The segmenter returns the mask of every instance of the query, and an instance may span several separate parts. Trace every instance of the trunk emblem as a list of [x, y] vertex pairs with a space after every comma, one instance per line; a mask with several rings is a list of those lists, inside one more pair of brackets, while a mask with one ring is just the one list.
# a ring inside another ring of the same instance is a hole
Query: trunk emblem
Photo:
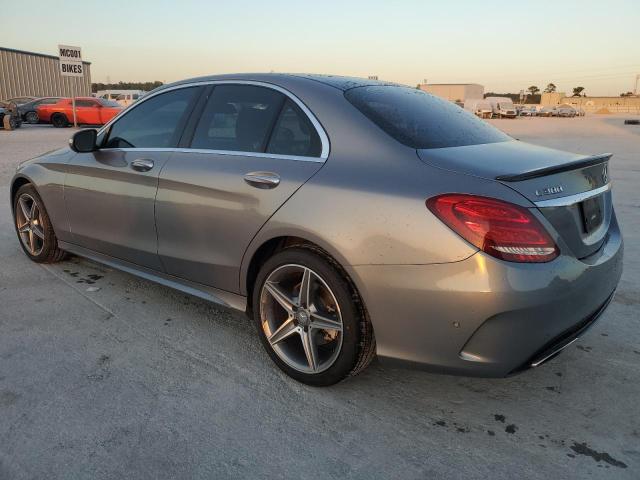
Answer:
[[608, 183], [608, 171], [606, 163], [603, 167], [602, 171], [602, 175], [603, 183], [606, 184]]
[[534, 191], [537, 196], [541, 196], [550, 195], [561, 193], [563, 192], [563, 187], [560, 185], [556, 186], [546, 187], [545, 188], [538, 190]]

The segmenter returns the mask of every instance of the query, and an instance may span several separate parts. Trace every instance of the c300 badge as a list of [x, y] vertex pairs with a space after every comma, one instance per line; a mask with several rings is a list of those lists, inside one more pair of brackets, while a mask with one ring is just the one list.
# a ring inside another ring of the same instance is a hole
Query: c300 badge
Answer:
[[563, 188], [560, 184], [556, 186], [552, 186], [543, 188], [544, 189], [536, 190], [535, 193], [538, 196], [543, 196], [556, 194], [561, 193], [563, 192]]

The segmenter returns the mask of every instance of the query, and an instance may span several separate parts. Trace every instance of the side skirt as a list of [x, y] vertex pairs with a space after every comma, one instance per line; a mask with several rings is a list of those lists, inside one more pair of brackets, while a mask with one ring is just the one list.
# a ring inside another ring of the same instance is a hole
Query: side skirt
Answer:
[[68, 252], [137, 276], [183, 292], [212, 302], [218, 304], [244, 312], [246, 311], [247, 301], [246, 297], [205, 285], [193, 282], [174, 276], [144, 267], [116, 258], [96, 252], [92, 250], [62, 241], [58, 242], [60, 248]]

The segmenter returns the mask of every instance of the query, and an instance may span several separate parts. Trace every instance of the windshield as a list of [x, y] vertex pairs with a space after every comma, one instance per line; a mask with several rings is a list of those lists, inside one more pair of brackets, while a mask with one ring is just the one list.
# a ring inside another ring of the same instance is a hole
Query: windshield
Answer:
[[513, 109], [514, 107], [513, 103], [509, 102], [499, 102], [498, 104], [501, 109]]
[[418, 149], [426, 149], [452, 147], [500, 142], [511, 140], [508, 136], [489, 124], [453, 103], [414, 88], [394, 86], [368, 86], [353, 88], [345, 92], [345, 98], [379, 127], [396, 140], [410, 147]]
[[100, 99], [96, 99], [104, 106], [111, 107], [120, 107], [120, 106], [116, 101], [103, 99], [104, 98], [98, 98]]

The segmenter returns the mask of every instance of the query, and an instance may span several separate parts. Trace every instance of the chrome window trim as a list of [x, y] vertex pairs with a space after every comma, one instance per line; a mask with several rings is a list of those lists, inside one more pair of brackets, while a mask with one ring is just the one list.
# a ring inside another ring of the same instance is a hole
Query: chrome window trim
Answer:
[[304, 161], [316, 163], [324, 163], [325, 159], [318, 157], [312, 157], [287, 155], [258, 152], [231, 151], [225, 150], [199, 149], [175, 147], [177, 148], [110, 148], [100, 149], [103, 151], [111, 151], [134, 152], [138, 151], [151, 152], [172, 152], [206, 154], [231, 155], [239, 156], [265, 158], [300, 161]]
[[609, 182], [603, 186], [592, 190], [568, 196], [553, 199], [534, 202], [536, 206], [541, 208], [550, 207], [561, 207], [570, 206], [578, 203], [601, 194], [611, 189], [611, 183]]
[[126, 108], [98, 130], [97, 134], [100, 135], [107, 131], [119, 118], [146, 101], [160, 94], [179, 89], [200, 86], [229, 84], [258, 86], [273, 89], [283, 94], [292, 101], [303, 111], [314, 127], [320, 139], [322, 147], [320, 157], [308, 157], [289, 155], [271, 154], [259, 152], [242, 152], [222, 150], [194, 149], [182, 148], [156, 149], [152, 148], [130, 149], [104, 149], [107, 150], [114, 150], [133, 151], [137, 150], [154, 151], [183, 151], [203, 153], [212, 153], [232, 155], [257, 156], [295, 160], [303, 160], [308, 161], [323, 162], [328, 158], [330, 150], [330, 144], [329, 139], [324, 129], [313, 113], [309, 109], [299, 98], [289, 91], [284, 88], [277, 85], [266, 82], [245, 80], [206, 80], [176, 85], [162, 89], [154, 93], [147, 94], [139, 100]]

